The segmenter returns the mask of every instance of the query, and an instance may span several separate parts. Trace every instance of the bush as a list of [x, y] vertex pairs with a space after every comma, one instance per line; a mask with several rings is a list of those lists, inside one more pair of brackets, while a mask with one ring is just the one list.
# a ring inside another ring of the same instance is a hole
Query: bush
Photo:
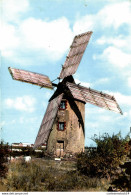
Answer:
[[83, 174], [87, 175], [91, 177], [103, 177], [110, 178], [117, 174], [117, 170], [119, 173], [119, 169], [116, 168], [119, 167], [120, 162], [125, 159], [125, 157], [127, 154], [129, 149], [128, 142], [127, 140], [128, 136], [124, 139], [122, 139], [120, 134], [109, 136], [108, 134], [104, 134], [104, 135], [98, 138], [97, 136], [94, 136], [93, 140], [96, 142], [97, 146], [97, 152], [93, 151], [87, 154], [86, 153], [82, 153], [77, 156], [77, 167], [79, 171]]
[[110, 188], [109, 187], [108, 191], [112, 190], [113, 192], [113, 187], [116, 191], [116, 189], [120, 191], [131, 191], [131, 139], [128, 144], [130, 147], [129, 155], [126, 157], [128, 157], [126, 162], [123, 164], [118, 165], [123, 169], [123, 170], [120, 175], [116, 179], [112, 181]]
[[5, 177], [8, 170], [8, 169], [5, 163], [7, 162], [7, 158], [9, 154], [9, 148], [8, 144], [6, 144], [2, 141], [1, 140], [0, 147], [0, 178]]

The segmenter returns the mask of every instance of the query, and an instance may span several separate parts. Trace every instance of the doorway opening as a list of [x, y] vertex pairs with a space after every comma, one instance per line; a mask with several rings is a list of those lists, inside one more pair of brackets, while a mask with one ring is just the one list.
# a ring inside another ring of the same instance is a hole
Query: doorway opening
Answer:
[[60, 157], [64, 155], [64, 141], [62, 140], [57, 140], [56, 149], [56, 154], [59, 158]]

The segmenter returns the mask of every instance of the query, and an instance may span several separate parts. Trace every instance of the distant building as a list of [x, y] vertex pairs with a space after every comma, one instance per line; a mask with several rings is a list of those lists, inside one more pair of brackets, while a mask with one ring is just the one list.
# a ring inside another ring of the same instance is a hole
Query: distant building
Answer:
[[14, 146], [15, 147], [16, 145], [18, 148], [20, 143], [12, 143], [11, 146]]
[[20, 142], [19, 146], [24, 147], [31, 147], [31, 144], [29, 143], [24, 143]]
[[[33, 148], [34, 146], [34, 144], [27, 143], [23, 143], [21, 142], [19, 143], [12, 143], [11, 146], [16, 148], [16, 147], [20, 148], [18, 147], [29, 147]], [[43, 144], [42, 144], [40, 148], [46, 148], [46, 143], [45, 143]]]
[[19, 142], [21, 143], [12, 143], [11, 146], [14, 147], [33, 147], [34, 145], [35, 144], [25, 143]]

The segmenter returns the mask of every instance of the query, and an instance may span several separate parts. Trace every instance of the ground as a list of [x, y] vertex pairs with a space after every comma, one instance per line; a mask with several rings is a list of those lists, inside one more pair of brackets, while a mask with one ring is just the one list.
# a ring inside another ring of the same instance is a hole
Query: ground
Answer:
[[[27, 179], [27, 183], [24, 182], [24, 185], [21, 179], [20, 178], [20, 170], [26, 170], [22, 168], [24, 167], [18, 167], [16, 164], [12, 165], [14, 171], [12, 173], [11, 180], [5, 179], [3, 183], [7, 184], [8, 182], [8, 191], [103, 191], [107, 191], [109, 185], [108, 181], [104, 179], [92, 178], [87, 177], [87, 176], [82, 175], [81, 176], [77, 170], [77, 164], [75, 160], [52, 160], [40, 158], [34, 158], [30, 161], [33, 163], [33, 167], [36, 164], [42, 171], [36, 172], [37, 173], [35, 177], [40, 178], [41, 177], [41, 181], [37, 186], [35, 189], [31, 187], [29, 190], [24, 190], [24, 188], [27, 184], [28, 182], [29, 185], [30, 181], [34, 182], [33, 177], [34, 177], [36, 169], [32, 167], [33, 175], [31, 172], [22, 174], [21, 177]], [[0, 184], [0, 191], [7, 191], [7, 189], [5, 185], [1, 183]], [[22, 184], [19, 184], [20, 188], [17, 188], [17, 183], [20, 183], [22, 182]], [[15, 175], [19, 175], [18, 177], [19, 177], [17, 180], [15, 176]], [[16, 188], [12, 188], [12, 184], [13, 182], [13, 187], [16, 186], [14, 187]], [[40, 172], [42, 172], [42, 178], [40, 173]], [[10, 171], [8, 175], [10, 175]], [[15, 179], [12, 178], [14, 177]]]

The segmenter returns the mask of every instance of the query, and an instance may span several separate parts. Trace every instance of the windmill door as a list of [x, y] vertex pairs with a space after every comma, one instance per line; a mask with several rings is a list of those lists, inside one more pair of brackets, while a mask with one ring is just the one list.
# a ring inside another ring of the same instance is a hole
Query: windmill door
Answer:
[[64, 141], [59, 140], [58, 142], [57, 140], [56, 151], [56, 155], [59, 157], [63, 156], [64, 152]]

